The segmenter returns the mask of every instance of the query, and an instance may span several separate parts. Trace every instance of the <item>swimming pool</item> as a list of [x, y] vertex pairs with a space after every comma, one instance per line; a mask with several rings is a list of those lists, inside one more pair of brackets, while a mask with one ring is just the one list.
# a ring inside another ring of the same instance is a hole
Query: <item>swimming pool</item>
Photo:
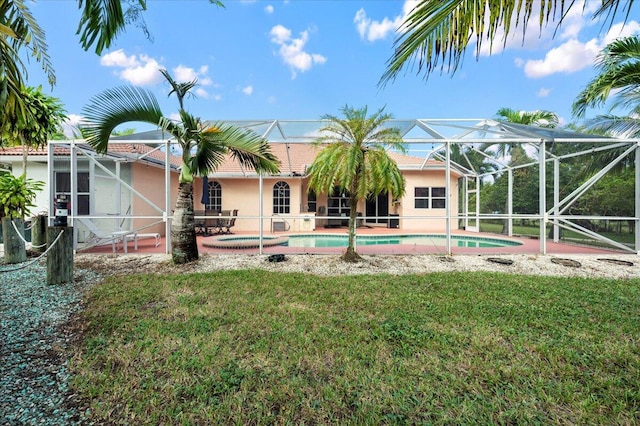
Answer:
[[[356, 246], [379, 245], [412, 245], [435, 246], [446, 246], [446, 235], [442, 234], [410, 234], [406, 235], [360, 235], [356, 236]], [[347, 247], [349, 238], [345, 235], [313, 234], [307, 235], [288, 235], [288, 241], [281, 245], [292, 247]], [[516, 246], [522, 245], [522, 243], [512, 240], [473, 236], [451, 235], [451, 247], [457, 247], [480, 248], [490, 248]]]
[[[348, 235], [322, 234], [294, 234], [290, 235], [264, 236], [262, 242], [264, 247], [283, 246], [305, 248], [333, 248], [348, 247]], [[404, 234], [402, 235], [357, 235], [356, 240], [356, 246], [389, 245], [420, 246], [442, 247], [446, 246], [446, 234]], [[520, 242], [504, 239], [464, 235], [451, 235], [451, 247], [482, 248], [495, 248], [521, 245]], [[260, 244], [260, 236], [221, 236], [205, 240], [202, 244], [207, 247], [232, 249], [257, 248]]]

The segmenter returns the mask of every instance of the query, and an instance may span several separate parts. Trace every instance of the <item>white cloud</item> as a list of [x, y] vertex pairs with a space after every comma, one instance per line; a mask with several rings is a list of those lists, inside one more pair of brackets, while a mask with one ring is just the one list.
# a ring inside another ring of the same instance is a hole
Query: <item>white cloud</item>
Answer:
[[210, 95], [209, 94], [206, 90], [200, 87], [196, 87], [198, 88], [195, 88], [195, 94], [199, 97], [204, 99], [208, 99]]
[[580, 70], [592, 65], [596, 56], [600, 52], [600, 47], [595, 38], [586, 43], [582, 43], [574, 39], [572, 39], [553, 49], [547, 52], [544, 59], [527, 61], [524, 67], [526, 77], [539, 78], [560, 72], [565, 73], [572, 73]]
[[630, 21], [625, 24], [621, 23], [616, 24], [611, 27], [605, 36], [603, 42], [603, 47], [612, 42], [616, 39], [631, 36], [640, 32], [640, 24], [636, 21]]
[[222, 95], [218, 94], [216, 94], [212, 96], [212, 99], [216, 101], [221, 101], [223, 99]]
[[400, 28], [411, 10], [419, 3], [415, 0], [404, 0], [402, 13], [392, 18], [386, 17], [379, 21], [367, 17], [366, 11], [362, 8], [357, 11], [353, 21], [359, 34], [361, 39], [371, 42], [378, 40], [385, 39], [389, 34], [393, 33]]
[[240, 91], [246, 95], [250, 96], [253, 92], [253, 86], [250, 85], [245, 87]]
[[[173, 69], [173, 74], [174, 79], [178, 82], [187, 82], [195, 80], [199, 78], [201, 71], [199, 70], [197, 71], [193, 68], [187, 67], [183, 65], [179, 65]], [[208, 70], [205, 66], [205, 72]]]
[[124, 50], [120, 49], [102, 56], [99, 63], [107, 67], [124, 68], [114, 72], [120, 78], [132, 84], [142, 86], [156, 84], [162, 80], [162, 77], [158, 70], [162, 68], [158, 61], [146, 55], [133, 55], [127, 56]]
[[551, 93], [551, 89], [545, 88], [543, 87], [538, 90], [537, 95], [539, 97], [547, 97]]
[[326, 63], [327, 58], [323, 55], [314, 53], [312, 54], [304, 50], [309, 38], [309, 32], [305, 31], [301, 32], [299, 38], [292, 38], [291, 30], [281, 25], [276, 25], [270, 30], [271, 41], [279, 46], [278, 54], [291, 69], [292, 73], [292, 78], [296, 78], [298, 72], [304, 72], [309, 70], [315, 65]]
[[[580, 13], [576, 12], [567, 17], [568, 26], [563, 25], [564, 30], [561, 36], [573, 36], [564, 43], [548, 51], [543, 59], [529, 60], [524, 64], [525, 76], [532, 78], [540, 78], [556, 73], [572, 73], [593, 66], [595, 59], [604, 47], [616, 39], [640, 33], [640, 24], [636, 21], [630, 21], [626, 23], [618, 23], [612, 26], [604, 37], [599, 40], [594, 38], [584, 43], [579, 41], [577, 37], [585, 24], [585, 19], [580, 5], [577, 5]], [[591, 12], [595, 6], [591, 2], [587, 4], [591, 7], [587, 12]]]
[[291, 30], [281, 25], [276, 25], [271, 29], [270, 33], [272, 37], [271, 41], [277, 44], [283, 44], [291, 38]]
[[140, 65], [135, 55], [128, 56], [125, 54], [123, 49], [120, 49], [106, 54], [100, 58], [100, 64], [106, 66], [110, 67], [115, 66], [124, 68], [133, 67]]
[[264, 11], [268, 14], [272, 14], [274, 11], [274, 7], [271, 5], [267, 5], [264, 9]]

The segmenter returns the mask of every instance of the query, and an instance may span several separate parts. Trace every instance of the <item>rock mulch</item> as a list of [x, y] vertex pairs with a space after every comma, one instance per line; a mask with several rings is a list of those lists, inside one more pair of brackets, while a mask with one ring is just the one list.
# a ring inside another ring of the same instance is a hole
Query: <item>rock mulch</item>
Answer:
[[76, 271], [74, 283], [53, 286], [46, 284], [46, 263], [26, 263], [15, 265], [0, 264], [0, 425], [69, 425], [82, 424], [82, 414], [76, 407], [74, 395], [69, 390], [68, 356], [72, 337], [64, 326], [81, 307], [81, 300], [85, 290], [102, 279], [96, 272]]

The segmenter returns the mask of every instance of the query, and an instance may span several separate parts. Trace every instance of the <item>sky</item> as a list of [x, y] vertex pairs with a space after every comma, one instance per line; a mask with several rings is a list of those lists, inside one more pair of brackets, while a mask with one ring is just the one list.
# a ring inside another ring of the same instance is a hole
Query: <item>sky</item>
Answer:
[[[548, 110], [556, 113], [563, 124], [577, 122], [571, 115], [571, 103], [596, 74], [594, 60], [601, 49], [615, 38], [640, 33], [640, 25], [633, 12], [623, 27], [621, 18], [610, 28], [590, 19], [600, 1], [588, 1], [584, 8], [578, 5], [558, 30], [553, 22], [541, 32], [535, 22], [528, 28], [524, 41], [519, 30], [503, 50], [501, 38], [490, 53], [486, 42], [478, 59], [471, 46], [456, 74], [432, 73], [428, 78], [408, 68], [383, 87], [378, 84], [392, 52], [396, 31], [415, 2], [398, 0], [317, 0], [257, 1], [223, 0], [224, 9], [203, 0], [149, 0], [143, 19], [151, 35], [151, 40], [137, 26], [130, 26], [102, 56], [81, 49], [76, 31], [80, 17], [76, 0], [42, 0], [29, 6], [37, 21], [44, 29], [57, 80], [52, 89], [36, 61], [28, 62], [28, 86], [42, 85], [45, 92], [61, 99], [71, 123], [79, 122], [84, 107], [101, 91], [123, 85], [134, 85], [146, 88], [156, 95], [165, 116], [177, 116], [178, 103], [175, 97], [168, 97], [169, 87], [157, 69], [164, 68], [178, 81], [198, 80], [195, 96], [185, 100], [186, 109], [205, 120], [288, 119], [318, 119], [325, 114], [340, 115], [343, 106], [358, 108], [367, 106], [371, 112], [383, 107], [397, 119], [493, 118], [502, 107], [525, 111]], [[123, 126], [141, 131], [149, 129], [138, 122]], [[609, 111], [588, 110], [587, 117]]]

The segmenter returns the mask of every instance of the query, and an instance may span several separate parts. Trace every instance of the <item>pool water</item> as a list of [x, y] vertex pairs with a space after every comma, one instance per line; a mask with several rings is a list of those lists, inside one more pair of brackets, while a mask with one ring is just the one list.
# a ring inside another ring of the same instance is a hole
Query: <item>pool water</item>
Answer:
[[[380, 235], [356, 236], [356, 246], [375, 245], [411, 245], [434, 246], [446, 246], [446, 236], [439, 234], [417, 234], [413, 235]], [[288, 241], [284, 245], [291, 247], [346, 247], [348, 244], [348, 237], [337, 235], [289, 235]], [[515, 241], [483, 237], [451, 235], [451, 247], [486, 248], [491, 248], [513, 246], [518, 246], [522, 244]]]

